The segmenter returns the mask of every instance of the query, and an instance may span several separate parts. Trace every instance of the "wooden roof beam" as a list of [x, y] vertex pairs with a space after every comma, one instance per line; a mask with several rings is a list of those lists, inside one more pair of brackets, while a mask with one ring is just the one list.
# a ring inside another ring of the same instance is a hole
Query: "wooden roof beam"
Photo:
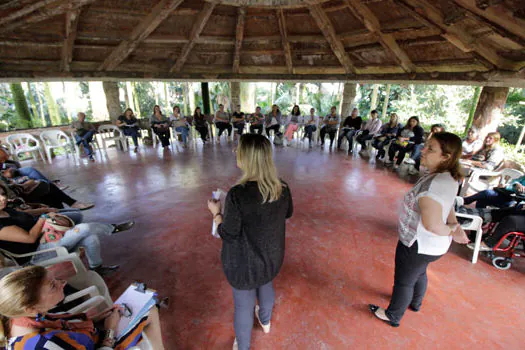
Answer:
[[199, 14], [195, 23], [194, 24], [190, 33], [189, 42], [185, 44], [185, 45], [180, 55], [175, 63], [170, 70], [170, 72], [179, 72], [183, 66], [186, 61], [189, 54], [199, 38], [200, 34], [204, 28], [216, 5], [216, 3], [212, 3], [206, 2], [202, 10]]
[[128, 40], [122, 41], [105, 60], [99, 68], [99, 70], [113, 70], [131, 54], [139, 44], [151, 34], [183, 1], [184, 0], [161, 0], [142, 21], [139, 25], [134, 28]]
[[360, 20], [370, 32], [375, 33], [378, 37], [378, 39], [382, 46], [390, 52], [400, 64], [407, 73], [415, 72], [415, 66], [406, 53], [397, 43], [393, 35], [381, 32], [381, 26], [378, 19], [369, 8], [358, 0], [345, 0], [354, 16]]
[[39, 9], [22, 18], [12, 21], [5, 25], [0, 25], [0, 33], [8, 32], [26, 26], [30, 24], [37, 23], [42, 21], [56, 16], [61, 15], [69, 11], [73, 11], [84, 6], [94, 2], [97, 0], [72, 0], [70, 1], [66, 1], [58, 2], [58, 5], [49, 9]]
[[355, 73], [355, 68], [351, 60], [345, 50], [343, 45], [337, 36], [335, 30], [328, 17], [321, 7], [322, 6], [316, 5], [309, 6], [310, 13], [328, 42], [332, 50], [347, 73]]
[[[64, 0], [41, 0], [29, 5], [24, 6], [18, 10], [4, 17], [0, 18], [0, 26], [7, 24], [40, 9], [48, 5], [60, 1]], [[16, 6], [16, 4], [12, 4], [12, 6]], [[6, 6], [10, 4], [8, 3]]]
[[244, 7], [239, 7], [237, 11], [238, 15], [237, 17], [236, 34], [234, 54], [233, 65], [233, 73], [239, 73], [240, 59], [240, 53], [243, 39], [244, 35], [244, 31], [246, 11]]
[[424, 17], [435, 26], [441, 29], [443, 32], [442, 36], [455, 46], [465, 52], [473, 52], [491, 64], [501, 69], [510, 70], [519, 70], [524, 66], [524, 62], [514, 62], [499, 56], [495, 50], [474, 37], [458, 25], [459, 24], [447, 26], [444, 21], [443, 14], [434, 6], [426, 0], [396, 0], [404, 3], [406, 9], [410, 9], [410, 12], [414, 12]]
[[282, 8], [276, 10], [277, 14], [278, 23], [281, 37], [282, 44], [285, 57], [286, 64], [289, 73], [293, 73], [293, 67], [291, 54], [290, 45], [288, 39], [286, 27], [286, 23], [283, 10]]
[[75, 9], [77, 10], [70, 11], [66, 14], [65, 25], [65, 37], [62, 49], [61, 71], [70, 71], [70, 65], [72, 61], [73, 55], [73, 48], [74, 44], [77, 34], [77, 28], [80, 16], [81, 9]]

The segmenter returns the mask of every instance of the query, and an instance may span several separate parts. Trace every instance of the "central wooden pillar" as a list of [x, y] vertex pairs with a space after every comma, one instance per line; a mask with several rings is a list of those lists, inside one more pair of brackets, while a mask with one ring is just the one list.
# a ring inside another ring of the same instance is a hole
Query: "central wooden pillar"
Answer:
[[119, 93], [119, 87], [117, 82], [111, 81], [103, 81], [103, 87], [106, 98], [106, 103], [109, 114], [110, 120], [114, 123], [122, 113], [120, 104]]
[[509, 87], [490, 87], [486, 86], [482, 89], [474, 115], [472, 126], [478, 129], [479, 131], [480, 138], [484, 138], [489, 132], [497, 131], [503, 112], [509, 90]]
[[[353, 83], [345, 83], [343, 89], [343, 95], [341, 103], [341, 119], [343, 120], [351, 114], [351, 111], [353, 107], [353, 103], [356, 96], [357, 84]], [[317, 111], [317, 113], [321, 113], [321, 111]]]
[[231, 100], [230, 98], [231, 103], [230, 108], [230, 112], [232, 112], [235, 110], [236, 106], [240, 104], [241, 99], [240, 88], [240, 82], [230, 82], [230, 88]]
[[210, 115], [210, 104], [209, 87], [207, 82], [202, 82], [201, 85], [201, 90], [203, 102], [203, 111], [202, 111], [204, 115]]

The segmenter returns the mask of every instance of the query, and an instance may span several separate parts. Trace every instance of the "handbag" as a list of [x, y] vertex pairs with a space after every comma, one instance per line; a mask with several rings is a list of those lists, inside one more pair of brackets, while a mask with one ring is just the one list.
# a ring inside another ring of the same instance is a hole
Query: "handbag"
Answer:
[[64, 237], [65, 232], [75, 226], [73, 220], [68, 217], [60, 214], [56, 214], [51, 217], [46, 215], [44, 224], [42, 228], [42, 234], [40, 242], [41, 244], [45, 243], [49, 243], [58, 241]]

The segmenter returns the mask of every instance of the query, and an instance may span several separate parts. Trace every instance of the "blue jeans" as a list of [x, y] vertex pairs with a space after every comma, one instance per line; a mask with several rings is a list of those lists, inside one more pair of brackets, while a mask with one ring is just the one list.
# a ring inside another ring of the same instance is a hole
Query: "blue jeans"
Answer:
[[256, 289], [248, 290], [240, 290], [233, 288], [233, 295], [235, 311], [234, 312], [234, 326], [239, 350], [245, 350], [250, 348], [251, 334], [254, 321], [254, 310], [257, 298], [259, 302], [259, 316], [262, 323], [266, 326], [271, 320], [272, 313], [275, 300], [275, 293], [272, 282], [270, 282]]
[[310, 124], [305, 126], [305, 135], [309, 140], [311, 143], [313, 132], [315, 132], [317, 130], [316, 126]]
[[49, 183], [50, 181], [41, 173], [36, 169], [32, 167], [22, 167], [18, 169], [18, 171], [21, 176], [26, 176], [34, 180], [41, 180], [45, 181]]
[[110, 224], [98, 223], [81, 223], [66, 232], [61, 240], [55, 242], [40, 244], [37, 250], [39, 251], [60, 246], [65, 248], [70, 252], [75, 250], [80, 247], [84, 247], [90, 268], [94, 269], [102, 264], [101, 249], [99, 235], [110, 236], [114, 230], [114, 226]]
[[485, 208], [488, 206], [495, 206], [499, 208], [504, 208], [509, 207], [515, 203], [515, 202], [508, 197], [504, 195], [499, 193], [492, 189], [488, 189], [477, 193], [471, 196], [464, 198], [464, 204], [467, 205], [476, 202], [476, 208]]
[[349, 153], [353, 148], [353, 139], [354, 135], [358, 132], [358, 130], [352, 129], [342, 129], [339, 136], [338, 141], [338, 146], [337, 144], [338, 149], [340, 148], [343, 140], [346, 137], [348, 141], [349, 146], [348, 151], [349, 149]]
[[138, 147], [138, 137], [139, 133], [137, 128], [131, 127], [124, 127], [122, 130], [124, 134], [124, 135], [132, 137], [135, 147]]
[[185, 144], [187, 143], [187, 139], [189, 131], [189, 128], [185, 126], [178, 126], [180, 127], [176, 127], [175, 130], [180, 133], [181, 133], [183, 142]]
[[61, 209], [56, 212], [59, 213], [68, 217], [77, 225], [83, 222], [83, 215], [79, 209], [69, 208], [66, 209]]
[[92, 142], [94, 134], [95, 134], [95, 130], [91, 130], [82, 136], [82, 137], [78, 135], [75, 135], [75, 139], [77, 144], [78, 145], [82, 144], [84, 146], [84, 150], [87, 156], [92, 156], [92, 152], [93, 153], [89, 144], [90, 143]]
[[421, 152], [424, 147], [424, 144], [415, 144], [411, 155], [410, 158], [414, 160], [415, 161], [415, 165], [414, 166], [416, 170], [419, 170], [421, 161]]

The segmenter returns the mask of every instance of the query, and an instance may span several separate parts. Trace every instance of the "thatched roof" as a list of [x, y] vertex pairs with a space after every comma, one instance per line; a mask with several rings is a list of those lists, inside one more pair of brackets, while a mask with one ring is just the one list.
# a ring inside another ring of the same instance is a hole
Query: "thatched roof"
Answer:
[[269, 80], [314, 80], [448, 82], [512, 86], [525, 86], [525, 0], [213, 0], [4, 0], [0, 7], [0, 76], [3, 80], [86, 79]]

